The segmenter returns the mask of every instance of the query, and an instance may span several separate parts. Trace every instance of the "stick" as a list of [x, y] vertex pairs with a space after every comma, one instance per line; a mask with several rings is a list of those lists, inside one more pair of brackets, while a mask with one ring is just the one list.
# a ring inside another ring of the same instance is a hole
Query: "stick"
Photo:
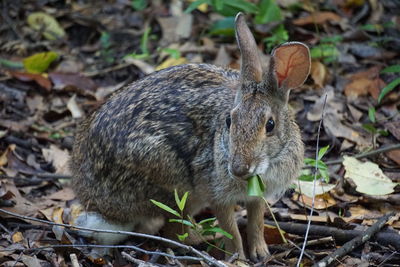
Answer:
[[394, 212], [390, 212], [383, 216], [373, 225], [366, 230], [364, 234], [358, 236], [345, 244], [330, 255], [324, 258], [317, 263], [312, 266], [314, 267], [323, 267], [328, 266], [341, 257], [345, 255], [367, 241], [376, 233], [383, 227], [390, 217], [394, 215]]
[[150, 251], [131, 245], [105, 245], [83, 244], [62, 244], [60, 245], [52, 245], [44, 246], [33, 248], [21, 248], [23, 249], [16, 248], [4, 249], [0, 249], [0, 251], [24, 251], [22, 252], [31, 251], [38, 251], [47, 249], [62, 248], [103, 248], [118, 249], [120, 248], [131, 249], [144, 253], [144, 254], [155, 255], [163, 256], [179, 260], [183, 260], [200, 261], [203, 259], [199, 257], [185, 256], [177, 256], [157, 251]]
[[[394, 145], [390, 145], [382, 147], [378, 149], [373, 150], [363, 153], [358, 154], [353, 156], [354, 158], [359, 159], [364, 158], [378, 154], [394, 150], [399, 149], [400, 149], [400, 144], [392, 144]], [[328, 165], [335, 165], [340, 164], [343, 162], [343, 158], [340, 158], [340, 159], [324, 162]]]
[[318, 161], [319, 147], [320, 131], [322, 126], [327, 98], [327, 94], [325, 94], [324, 100], [321, 117], [318, 128], [317, 137], [316, 149], [315, 156], [315, 165], [313, 181], [313, 189], [312, 202], [309, 219], [307, 223], [307, 228], [305, 234], [304, 241], [298, 261], [296, 266], [299, 267], [301, 263], [302, 258], [305, 251], [306, 246], [309, 233], [309, 231], [311, 223], [311, 217], [314, 211], [315, 199], [315, 193], [317, 176], [318, 168]]
[[159, 265], [151, 264], [153, 263], [143, 261], [135, 258], [130, 255], [129, 254], [125, 252], [121, 252], [122, 256], [127, 260], [136, 264], [137, 264], [138, 267], [159, 267]]
[[61, 224], [48, 221], [18, 214], [0, 208], [0, 213], [4, 213], [11, 216], [23, 219], [28, 220], [39, 222], [51, 225], [62, 226], [67, 228], [71, 228], [81, 230], [106, 233], [119, 234], [145, 238], [167, 243], [174, 246], [180, 247], [198, 256], [203, 259], [209, 264], [213, 266], [223, 267], [227, 267], [225, 264], [206, 254], [201, 252], [193, 247], [182, 244], [176, 241], [165, 238], [147, 234], [125, 231], [119, 231], [99, 229], [90, 228], [84, 227], [80, 227], [67, 224]]

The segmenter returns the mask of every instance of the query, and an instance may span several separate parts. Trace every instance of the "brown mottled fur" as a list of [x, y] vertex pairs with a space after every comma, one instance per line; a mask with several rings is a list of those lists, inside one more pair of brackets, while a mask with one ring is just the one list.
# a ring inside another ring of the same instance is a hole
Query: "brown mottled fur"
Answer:
[[[237, 16], [237, 38], [247, 45], [241, 48], [243, 64], [242, 71], [228, 70], [205, 64], [190, 64], [173, 67], [154, 73], [113, 94], [101, 107], [82, 123], [78, 130], [72, 156], [71, 169], [74, 175], [73, 187], [79, 199], [89, 212], [100, 215], [105, 221], [119, 225], [131, 224], [127, 227], [139, 228], [151, 232], [157, 231], [161, 224], [143, 224], [170, 216], [148, 201], [154, 199], [175, 208], [173, 190], [177, 189], [180, 195], [189, 190], [186, 212], [193, 215], [206, 206], [212, 206], [221, 226], [235, 237], [232, 241], [227, 241], [227, 249], [232, 252], [238, 252], [244, 257], [242, 242], [234, 217], [233, 207], [239, 200], [247, 203], [249, 223], [248, 232], [249, 254], [253, 260], [267, 256], [268, 250], [263, 237], [263, 224], [264, 204], [261, 199], [246, 196], [246, 178], [254, 174], [264, 164], [263, 173], [259, 173], [266, 183], [266, 198], [275, 199], [281, 196], [301, 168], [303, 157], [303, 148], [298, 127], [287, 105], [288, 88], [279, 88], [274, 72], [274, 62], [270, 61], [270, 68], [262, 72], [255, 42], [241, 15]], [[270, 117], [275, 121], [275, 127], [271, 133], [266, 132], [265, 125]], [[231, 115], [231, 125], [229, 129], [225, 121]], [[254, 75], [254, 71], [261, 71], [264, 77], [260, 82], [261, 74]]]

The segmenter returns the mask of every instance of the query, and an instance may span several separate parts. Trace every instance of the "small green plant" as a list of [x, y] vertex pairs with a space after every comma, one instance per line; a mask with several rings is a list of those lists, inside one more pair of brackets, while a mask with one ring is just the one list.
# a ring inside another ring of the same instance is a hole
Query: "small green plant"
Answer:
[[140, 47], [141, 53], [137, 54], [138, 53], [132, 53], [125, 56], [126, 57], [131, 57], [135, 59], [147, 59], [150, 57], [149, 44], [150, 35], [151, 31], [151, 27], [146, 27], [140, 41]]
[[100, 38], [100, 48], [101, 46], [100, 54], [104, 61], [111, 64], [112, 63], [114, 63], [115, 59], [113, 55], [114, 53], [113, 48], [112, 50], [111, 43], [110, 38], [111, 38], [110, 34], [107, 32], [102, 32]]
[[329, 181], [329, 174], [327, 165], [323, 162], [322, 158], [326, 153], [329, 148], [329, 144], [328, 146], [323, 147], [319, 150], [318, 154], [318, 158], [317, 160], [312, 158], [306, 158], [305, 157], [304, 162], [306, 166], [311, 167], [306, 169], [303, 169], [301, 174], [298, 179], [304, 181], [312, 181], [314, 180], [314, 176], [311, 171], [309, 168], [314, 168], [317, 164], [318, 173], [317, 174], [317, 179], [323, 178], [327, 184]]
[[146, 0], [131, 0], [131, 7], [135, 10], [139, 11], [143, 10], [147, 7], [148, 3], [148, 1]]
[[[180, 241], [184, 241], [188, 237], [189, 233], [184, 231], [186, 225], [192, 229], [201, 236], [215, 235], [215, 234], [219, 233], [228, 238], [233, 239], [232, 235], [225, 231], [221, 228], [215, 225], [216, 218], [208, 218], [203, 220], [197, 223], [192, 217], [188, 215], [186, 220], [184, 217], [184, 211], [189, 192], [185, 192], [181, 199], [175, 189], [174, 191], [175, 201], [179, 211], [176, 210], [163, 203], [156, 201], [152, 199], [150, 200], [152, 203], [165, 211], [170, 213], [177, 217], [177, 218], [168, 219], [170, 223], [180, 223], [182, 226], [182, 233], [176, 235]], [[213, 247], [219, 248], [205, 240], [202, 240], [209, 245]]]
[[371, 123], [364, 123], [362, 126], [365, 130], [372, 134], [372, 142], [374, 147], [375, 147], [376, 141], [376, 139], [379, 135], [386, 136], [388, 135], [388, 132], [385, 130], [380, 129], [376, 127], [377, 123], [376, 116], [376, 111], [375, 107], [370, 107], [368, 111], [368, 117]]
[[[207, 4], [216, 12], [226, 17], [225, 18], [218, 20], [210, 28], [209, 34], [213, 35], [234, 36], [234, 17], [238, 12], [242, 12], [255, 15], [254, 19], [254, 23], [259, 24], [282, 21], [283, 17], [280, 8], [274, 0], [261, 0], [257, 5], [249, 1], [241, 0], [198, 0], [191, 3], [185, 11], [186, 13], [190, 13], [202, 4]], [[276, 45], [288, 40], [288, 34], [282, 23], [272, 30], [271, 37], [264, 38], [264, 42], [267, 42], [269, 49]]]
[[315, 46], [310, 50], [311, 56], [314, 59], [321, 59], [326, 63], [335, 62], [340, 54], [338, 49], [337, 48], [337, 44], [343, 40], [343, 37], [339, 36], [332, 36], [334, 37], [329, 37], [323, 38], [320, 40], [320, 44]]
[[392, 65], [382, 70], [381, 73], [397, 73], [399, 76], [399, 77], [396, 78], [383, 88], [379, 95], [378, 99], [378, 103], [380, 103], [385, 96], [394, 89], [400, 84], [400, 69], [400, 65]]

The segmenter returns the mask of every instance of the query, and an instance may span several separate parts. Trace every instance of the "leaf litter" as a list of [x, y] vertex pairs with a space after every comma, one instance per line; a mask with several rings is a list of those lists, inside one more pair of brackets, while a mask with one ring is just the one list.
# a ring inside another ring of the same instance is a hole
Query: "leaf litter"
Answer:
[[[188, 13], [183, 12], [190, 4], [185, 2], [135, 1], [99, 2], [95, 5], [74, 2], [57, 5], [51, 1], [26, 1], [22, 6], [5, 1], [0, 45], [0, 207], [22, 215], [66, 223], [76, 219], [81, 210], [69, 185], [68, 174], [68, 160], [76, 127], [111, 94], [123, 86], [157, 70], [182, 63], [205, 62], [238, 69], [240, 65], [239, 53], [235, 45], [230, 14], [213, 6], [217, 1], [210, 1]], [[261, 51], [266, 54], [271, 47], [288, 40], [302, 41], [310, 46], [313, 57], [311, 77], [303, 87], [292, 91], [290, 101], [302, 131], [302, 137], [306, 147], [306, 157], [314, 158], [316, 146], [316, 129], [324, 111], [323, 127], [320, 137], [320, 147], [331, 146], [322, 160], [327, 163], [329, 180], [317, 181], [315, 209], [311, 225], [333, 227], [338, 231], [348, 231], [372, 224], [387, 211], [395, 211], [399, 215], [400, 148], [381, 152], [359, 159], [353, 156], [397, 145], [400, 139], [399, 51], [400, 30], [398, 25], [400, 10], [395, 1], [333, 1], [330, 6], [315, 2], [279, 0], [271, 8], [280, 12], [281, 22], [264, 7], [255, 15], [257, 5], [274, 1], [252, 1], [242, 5]], [[37, 224], [24, 219], [16, 219], [2, 214], [2, 225], [7, 231], [0, 238], [0, 264], [7, 266], [40, 266], [56, 262], [60, 264], [71, 264], [70, 250], [64, 248], [43, 250], [36, 254], [27, 248], [56, 244], [71, 244], [80, 234], [70, 233], [61, 227], [36, 228]], [[312, 189], [310, 181], [298, 181], [295, 193], [287, 193], [272, 209], [283, 225], [288, 222], [304, 227], [311, 204]], [[371, 264], [392, 266], [400, 261], [400, 256], [392, 251], [397, 243], [382, 243], [370, 241], [346, 257], [343, 262], [361, 264], [366, 257], [374, 258]], [[276, 229], [265, 226], [266, 238], [274, 255], [281, 252], [286, 253], [272, 259], [278, 264], [291, 265], [299, 257], [295, 249], [287, 250]], [[311, 245], [306, 248], [320, 258], [333, 252], [343, 241], [333, 233], [333, 240], [323, 245]], [[126, 242], [151, 250], [167, 250], [166, 245], [149, 241], [141, 242], [133, 238]], [[87, 249], [74, 249], [80, 264], [87, 265], [96, 262]], [[285, 230], [285, 238], [299, 244], [302, 240], [302, 234], [294, 234], [289, 228]], [[400, 229], [398, 215], [390, 223], [391, 228]], [[237, 216], [242, 219], [246, 214], [242, 207], [237, 206]], [[207, 209], [199, 215], [201, 219], [214, 216]], [[138, 252], [134, 256], [146, 262], [151, 258]], [[347, 155], [343, 163], [328, 164]], [[112, 258], [121, 265], [126, 264], [119, 260], [120, 254]], [[216, 257], [224, 257], [211, 249], [210, 254]], [[303, 260], [304, 267], [311, 265], [313, 261]], [[236, 0], [228, 3], [229, 7], [242, 1]], [[323, 104], [325, 94], [329, 95], [323, 111]], [[399, 234], [390, 231], [394, 241]], [[389, 233], [390, 229], [384, 229], [382, 234]]]

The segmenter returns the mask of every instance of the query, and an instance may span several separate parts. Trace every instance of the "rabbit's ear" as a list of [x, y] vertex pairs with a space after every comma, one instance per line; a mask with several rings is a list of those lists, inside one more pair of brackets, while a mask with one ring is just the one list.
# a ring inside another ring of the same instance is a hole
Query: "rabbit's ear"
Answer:
[[298, 42], [291, 42], [280, 45], [273, 50], [272, 54], [274, 61], [274, 66], [277, 79], [279, 87], [290, 89], [298, 87], [302, 85], [305, 81], [310, 71], [311, 62], [309, 50], [307, 46], [302, 43]]
[[262, 82], [262, 69], [259, 55], [257, 46], [254, 38], [252, 34], [245, 21], [244, 15], [242, 13], [238, 13], [235, 20], [236, 32], [236, 37], [241, 53], [242, 62], [241, 63], [241, 76], [243, 82], [250, 81]]

